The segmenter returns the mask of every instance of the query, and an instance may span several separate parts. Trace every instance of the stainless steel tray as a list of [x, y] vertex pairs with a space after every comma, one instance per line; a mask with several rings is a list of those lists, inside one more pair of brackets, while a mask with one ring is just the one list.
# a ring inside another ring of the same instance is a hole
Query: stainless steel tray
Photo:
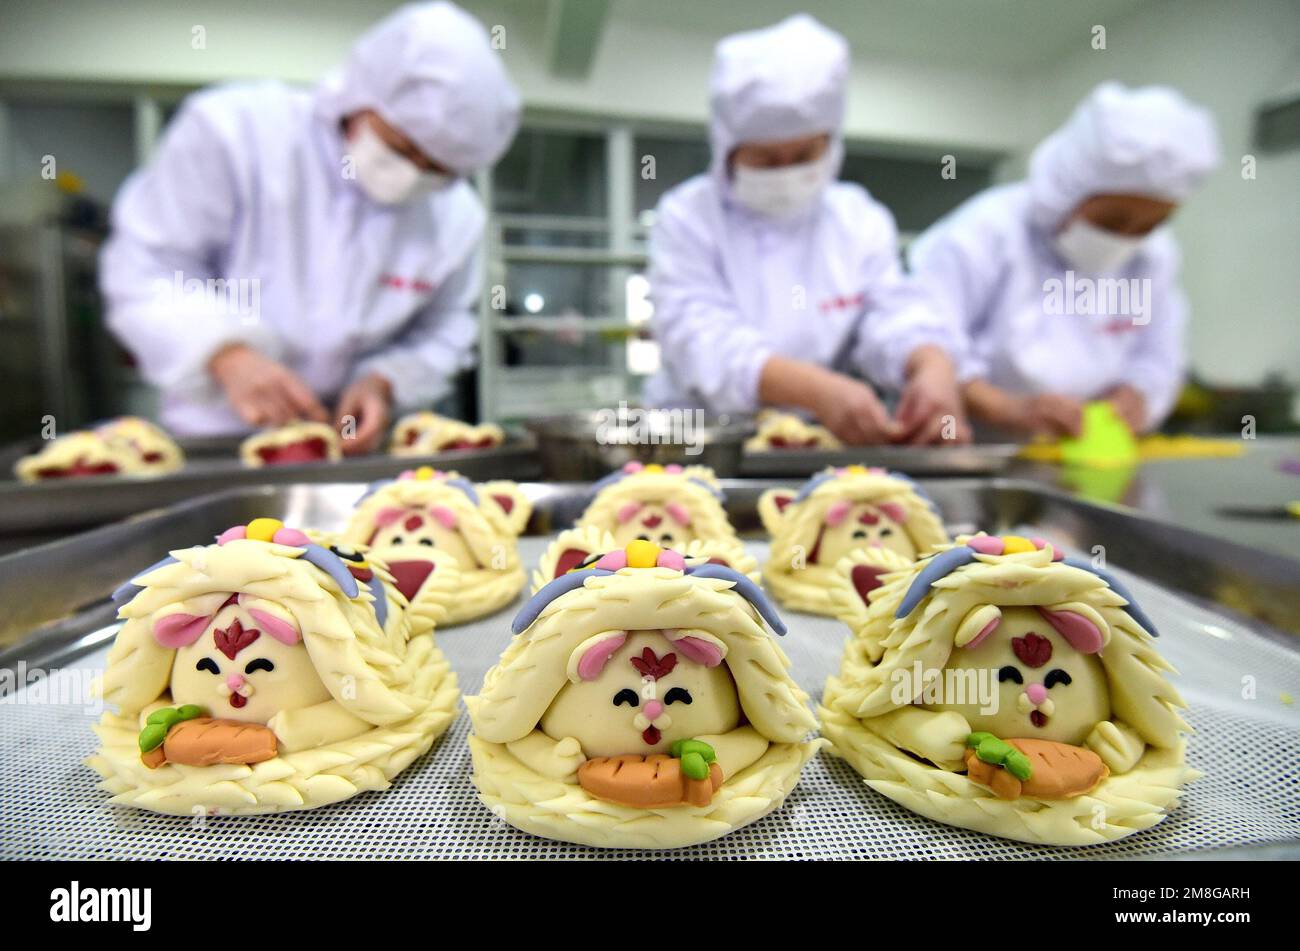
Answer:
[[[1115, 844], [1070, 850], [1025, 846], [921, 820], [865, 787], [845, 763], [824, 755], [812, 760], [786, 806], [762, 821], [716, 842], [671, 854], [681, 857], [767, 857], [1078, 858], [1203, 854], [1210, 849], [1237, 849], [1247, 856], [1300, 857], [1300, 795], [1296, 793], [1295, 764], [1300, 761], [1300, 711], [1285, 698], [1300, 696], [1300, 642], [1292, 632], [1300, 630], [1300, 563], [1218, 541], [1120, 509], [1091, 505], [1033, 484], [1003, 479], [924, 482], [954, 530], [1035, 531], [1083, 554], [1099, 544], [1160, 627], [1162, 650], [1176, 667], [1194, 728], [1189, 757], [1207, 775], [1192, 785], [1179, 809], [1161, 825]], [[92, 709], [47, 705], [11, 706], [0, 723], [0, 857], [85, 857], [486, 857], [576, 858], [622, 856], [536, 839], [505, 826], [477, 801], [469, 776], [465, 717], [388, 791], [311, 812], [194, 822], [110, 807], [81, 760], [93, 750]], [[0, 560], [0, 667], [37, 669], [82, 682], [98, 669], [116, 629], [106, 597], [114, 586], [170, 549], [199, 543], [227, 527], [264, 514], [323, 529], [340, 527], [363, 486], [358, 483], [246, 487], [195, 500]], [[792, 632], [782, 640], [800, 685], [816, 700], [826, 676], [837, 668], [845, 630], [834, 620], [784, 612]], [[466, 692], [474, 693], [508, 639], [510, 610], [437, 635]], [[534, 563], [551, 531], [568, 524], [586, 503], [586, 484], [525, 484], [536, 508], [520, 552]], [[758, 527], [754, 503], [770, 482], [726, 481], [730, 516], [752, 539]], [[750, 539], [751, 553], [764, 558], [766, 544]], [[1247, 675], [1255, 686], [1248, 699], [1241, 685]]]
[[497, 447], [400, 458], [381, 454], [345, 458], [339, 461], [265, 467], [258, 469], [244, 468], [232, 452], [221, 450], [230, 440], [203, 441], [210, 451], [196, 453], [179, 472], [157, 478], [91, 477], [27, 484], [14, 481], [0, 482], [0, 542], [10, 551], [153, 509], [240, 486], [352, 482], [367, 482], [392, 476], [401, 471], [423, 465], [456, 470], [472, 478], [533, 479], [540, 474], [531, 437], [519, 437]]
[[[1300, 562], [1217, 539], [1120, 507], [1087, 502], [1034, 483], [1007, 479], [920, 480], [921, 485], [942, 511], [951, 532], [1003, 532], [1026, 525], [1074, 550], [1091, 551], [1102, 545], [1109, 564], [1134, 571], [1152, 582], [1260, 624], [1264, 630], [1300, 635]], [[74, 640], [106, 615], [108, 594], [133, 573], [148, 566], [172, 548], [186, 547], [260, 515], [276, 515], [295, 525], [327, 528], [340, 527], [366, 482], [245, 486], [167, 506], [131, 519], [0, 558], [0, 666], [51, 652], [51, 638], [30, 635], [44, 626], [62, 632], [57, 641]], [[535, 503], [526, 534], [546, 536], [572, 524], [589, 501], [586, 483], [523, 483], [522, 488]], [[738, 531], [751, 538], [762, 534], [756, 504], [762, 492], [784, 481], [722, 480], [729, 515]]]
[[1016, 456], [1020, 446], [1009, 444], [981, 444], [955, 447], [887, 446], [854, 447], [839, 450], [785, 449], [746, 453], [742, 461], [740, 473], [745, 478], [761, 478], [810, 476], [830, 466], [840, 467], [855, 464], [881, 467], [919, 477], [995, 475], [1004, 472]]

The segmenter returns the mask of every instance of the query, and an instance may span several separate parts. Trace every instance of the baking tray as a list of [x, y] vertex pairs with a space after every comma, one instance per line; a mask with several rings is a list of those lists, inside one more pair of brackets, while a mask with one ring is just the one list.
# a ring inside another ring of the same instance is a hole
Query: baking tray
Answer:
[[458, 471], [473, 479], [504, 478], [523, 480], [540, 476], [531, 437], [514, 434], [502, 446], [411, 457], [396, 457], [383, 454], [344, 458], [337, 461], [250, 468], [241, 465], [236, 455], [238, 440], [223, 439], [189, 441], [198, 450], [179, 472], [155, 478], [121, 477], [90, 477], [26, 484], [13, 480], [0, 482], [0, 544], [10, 551], [153, 509], [240, 486], [365, 482], [391, 477], [404, 470], [423, 465]]
[[855, 464], [881, 467], [919, 477], [988, 476], [1004, 473], [1021, 448], [1013, 444], [979, 444], [963, 446], [868, 446], [831, 450], [809, 449], [786, 449], [744, 453], [740, 473], [744, 478], [808, 477], [830, 466], [841, 467]]
[[[923, 484], [941, 506], [951, 530], [1036, 531], [1081, 554], [1105, 544], [1109, 565], [1125, 579], [1161, 630], [1161, 650], [1182, 673], [1176, 683], [1190, 705], [1189, 762], [1204, 773], [1166, 822], [1116, 843], [1071, 849], [1031, 846], [940, 825], [916, 816], [870, 790], [844, 762], [824, 754], [812, 759], [784, 807], [757, 823], [714, 842], [666, 854], [702, 858], [1078, 858], [1219, 856], [1225, 850], [1249, 857], [1300, 857], [1300, 711], [1288, 698], [1300, 696], [1300, 641], [1279, 626], [1297, 629], [1300, 563], [1230, 545], [1122, 510], [1089, 505], [1036, 485], [1008, 480], [941, 480]], [[0, 857], [49, 858], [576, 858], [645, 857], [647, 853], [595, 850], [536, 838], [508, 827], [480, 804], [471, 782], [464, 713], [446, 735], [387, 790], [314, 811], [271, 816], [197, 819], [161, 816], [109, 806], [82, 760], [95, 748], [91, 726], [99, 711], [71, 691], [64, 703], [15, 703], [0, 719]], [[106, 598], [112, 587], [171, 548], [199, 543], [228, 526], [265, 514], [324, 529], [340, 527], [363, 485], [337, 484], [243, 488], [190, 502], [0, 561], [0, 602], [8, 607], [0, 665], [12, 668], [20, 662], [45, 673], [49, 696], [60, 695], [57, 684], [85, 684], [101, 667], [115, 628]], [[832, 620], [783, 611], [791, 630], [782, 642], [800, 684], [816, 701], [826, 676], [837, 668], [846, 630]], [[465, 692], [474, 693], [508, 641], [509, 608], [491, 617], [437, 634]], [[585, 484], [525, 484], [536, 508], [520, 550], [526, 562], [535, 562], [555, 528], [565, 526], [585, 503]], [[755, 557], [766, 557], [766, 543], [755, 539], [757, 497], [772, 482], [727, 481], [729, 510]]]

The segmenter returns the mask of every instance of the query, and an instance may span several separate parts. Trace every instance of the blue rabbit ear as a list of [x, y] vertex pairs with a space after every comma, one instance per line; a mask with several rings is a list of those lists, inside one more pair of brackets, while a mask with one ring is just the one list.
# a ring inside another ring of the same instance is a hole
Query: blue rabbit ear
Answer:
[[479, 503], [479, 497], [475, 488], [468, 480], [461, 477], [456, 477], [445, 480], [446, 485], [454, 487], [460, 490], [466, 495], [473, 505], [477, 507]]
[[628, 475], [621, 468], [593, 482], [588, 493], [588, 499], [592, 499], [604, 489], [619, 482]]
[[925, 598], [933, 584], [959, 568], [973, 562], [977, 553], [971, 548], [962, 545], [939, 553], [929, 558], [920, 573], [914, 578], [896, 612], [895, 619], [905, 618]]
[[340, 558], [336, 555], [318, 544], [313, 543], [304, 546], [301, 558], [324, 571], [334, 579], [347, 598], [356, 598], [359, 593], [357, 581]]
[[719, 501], [725, 501], [725, 494], [721, 488], [710, 484], [706, 481], [697, 477], [688, 477], [688, 481], [703, 488], [707, 491]]
[[374, 598], [373, 605], [377, 620], [381, 629], [386, 627], [388, 612], [387, 592], [383, 583], [378, 574], [372, 572], [371, 579], [366, 583]]
[[551, 602], [570, 591], [582, 586], [588, 578], [613, 574], [613, 572], [605, 569], [577, 569], [562, 575], [549, 582], [528, 599], [512, 622], [511, 629], [514, 634], [519, 635], [528, 628]]
[[1105, 581], [1109, 587], [1128, 602], [1124, 609], [1131, 617], [1153, 637], [1159, 637], [1158, 630], [1149, 617], [1137, 603], [1129, 590], [1116, 576], [1109, 572], [1095, 567], [1085, 560], [1075, 557], [1065, 557], [1062, 563], [1091, 573]]
[[837, 477], [835, 472], [823, 472], [807, 480], [799, 490], [792, 501], [792, 504], [802, 502], [817, 488], [824, 483]]
[[767, 597], [755, 583], [744, 575], [729, 567], [711, 563], [707, 563], [685, 570], [688, 576], [700, 578], [714, 578], [732, 582], [737, 592], [753, 606], [776, 634], [782, 636], [786, 634], [788, 629]]
[[[113, 591], [110, 599], [113, 604], [119, 607], [133, 598], [139, 591], [144, 590], [142, 586], [135, 584], [133, 580], [128, 580]], [[169, 555], [145, 569], [133, 574], [131, 578], [140, 577], [169, 564], [177, 563], [177, 559]]]

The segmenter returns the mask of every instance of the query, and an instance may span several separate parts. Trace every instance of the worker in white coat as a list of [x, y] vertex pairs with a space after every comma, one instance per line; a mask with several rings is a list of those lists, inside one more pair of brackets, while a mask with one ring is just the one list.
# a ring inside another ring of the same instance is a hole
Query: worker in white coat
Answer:
[[995, 188], [973, 198], [919, 237], [910, 250], [912, 309], [943, 313], [965, 338], [961, 375], [972, 421], [1003, 432], [1077, 435], [1085, 401], [1108, 400], [1136, 433], [1156, 427], [1171, 410], [1183, 381], [1186, 302], [1179, 281], [1179, 253], [1166, 221], [1218, 162], [1218, 144], [1212, 116], [1169, 88], [1128, 89], [1110, 81], [1095, 88], [1064, 126], [1039, 145], [1031, 157], [1028, 180]]
[[[711, 81], [711, 169], [668, 191], [659, 204], [651, 240], [650, 286], [654, 309], [653, 328], [662, 350], [662, 370], [646, 384], [645, 399], [657, 405], [701, 407], [719, 413], [749, 413], [763, 406], [788, 406], [814, 416], [849, 444], [901, 441], [927, 442], [959, 437], [965, 429], [952, 361], [945, 350], [950, 333], [943, 321], [922, 312], [905, 322], [876, 319], [876, 311], [902, 278], [891, 213], [858, 185], [836, 181], [843, 156], [842, 132], [850, 54], [845, 40], [806, 15], [796, 15], [772, 27], [727, 37], [718, 43]], [[904, 394], [893, 418], [862, 376]]]
[[472, 362], [485, 213], [465, 177], [500, 157], [518, 128], [519, 98], [482, 25], [449, 2], [402, 6], [363, 35], [342, 67], [311, 91], [271, 82], [221, 86], [189, 97], [170, 124], [151, 162], [125, 184], [113, 208], [112, 234], [100, 262], [109, 325], [136, 358], [145, 378], [162, 389], [162, 422], [181, 435], [225, 434], [302, 419], [339, 421], [347, 452], [366, 452], [383, 437], [392, 408], [426, 405], [447, 392], [454, 376]]

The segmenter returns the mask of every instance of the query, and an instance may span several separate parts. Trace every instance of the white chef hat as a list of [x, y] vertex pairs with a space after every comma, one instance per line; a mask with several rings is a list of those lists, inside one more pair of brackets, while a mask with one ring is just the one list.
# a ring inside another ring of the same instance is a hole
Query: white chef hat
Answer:
[[519, 123], [520, 99], [483, 25], [451, 2], [440, 1], [403, 5], [362, 35], [341, 68], [324, 80], [318, 92], [318, 111], [333, 122], [360, 110], [371, 109], [415, 142], [423, 153], [463, 175], [496, 162], [513, 138]]
[[711, 138], [714, 172], [725, 183], [727, 157], [741, 143], [778, 141], [829, 132], [838, 149], [845, 109], [850, 50], [844, 38], [806, 14], [797, 14], [767, 28], [727, 36], [717, 44], [711, 80]]
[[1034, 219], [1042, 227], [1054, 230], [1081, 201], [1097, 193], [1138, 194], [1175, 202], [1184, 201], [1219, 161], [1219, 146], [1214, 119], [1207, 110], [1188, 101], [1174, 89], [1158, 86], [1129, 89], [1116, 82], [1102, 82], [1081, 102], [1067, 122], [1038, 146], [1030, 159], [1029, 180]]

